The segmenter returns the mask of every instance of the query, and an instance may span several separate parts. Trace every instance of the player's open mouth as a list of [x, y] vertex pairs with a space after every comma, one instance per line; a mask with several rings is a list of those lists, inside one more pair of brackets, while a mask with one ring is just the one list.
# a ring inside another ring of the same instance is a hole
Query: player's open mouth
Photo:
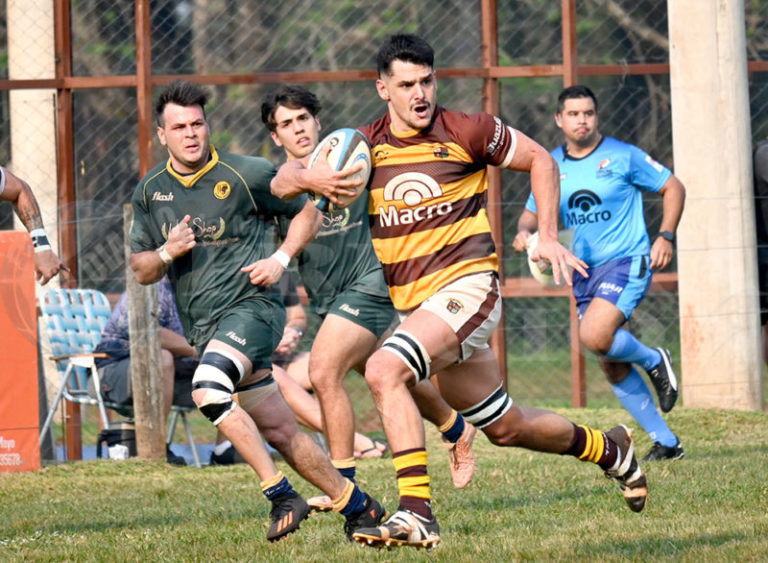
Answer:
[[413, 110], [416, 115], [421, 118], [426, 118], [429, 114], [429, 107], [431, 107], [427, 104], [422, 104], [414, 106]]

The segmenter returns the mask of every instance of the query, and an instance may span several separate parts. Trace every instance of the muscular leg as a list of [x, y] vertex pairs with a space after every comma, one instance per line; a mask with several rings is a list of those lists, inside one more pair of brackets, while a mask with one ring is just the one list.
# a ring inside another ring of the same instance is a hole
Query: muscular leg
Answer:
[[173, 396], [175, 372], [174, 357], [172, 353], [166, 349], [161, 349], [161, 361], [163, 377], [163, 421], [167, 420], [173, 400]]
[[[273, 376], [279, 387], [284, 399], [293, 412], [298, 422], [304, 426], [319, 433], [323, 431], [322, 411], [318, 400], [302, 388], [300, 384], [287, 374], [286, 370], [273, 365]], [[356, 453], [376, 447], [372, 439], [355, 432], [354, 437], [354, 449]]]
[[410, 391], [419, 410], [423, 418], [430, 422], [439, 428], [452, 416], [453, 410], [445, 401], [440, 393], [430, 381], [426, 381], [412, 387]]
[[305, 391], [312, 391], [312, 385], [309, 378], [309, 362], [310, 354], [307, 352], [300, 353], [290, 364], [284, 367], [287, 372]]
[[434, 424], [442, 434], [443, 444], [448, 451], [452, 480], [455, 487], [464, 488], [471, 482], [475, 469], [475, 461], [472, 446], [477, 430], [470, 424], [466, 422], [462, 416], [445, 401], [432, 381], [425, 381], [411, 388], [411, 393], [418, 407], [422, 417]]
[[[612, 387], [614, 393], [625, 408], [650, 436], [653, 441], [668, 447], [673, 447], [678, 444], [678, 439], [666, 423], [657, 409], [651, 392], [639, 372], [627, 361], [621, 361], [607, 356], [615, 347], [614, 340], [618, 330], [624, 322], [624, 314], [614, 305], [604, 299], [596, 298], [590, 303], [582, 318], [580, 329], [580, 337], [585, 346], [598, 355], [601, 367]], [[659, 354], [638, 342], [630, 347], [639, 349], [636, 355], [632, 356], [633, 360], [651, 356], [648, 351]], [[624, 338], [634, 338], [628, 333], [620, 335]]]
[[300, 431], [292, 412], [279, 391], [275, 390], [271, 396], [267, 397], [248, 413], [267, 441], [280, 452], [283, 457], [298, 473], [333, 499], [340, 497], [346, 486], [346, 481], [333, 466], [323, 451], [305, 432]]
[[[519, 446], [538, 451], [560, 453], [567, 449], [573, 438], [573, 424], [563, 417], [547, 410], [512, 405], [510, 409], [498, 420], [482, 429], [492, 443], [501, 446]], [[476, 405], [484, 400], [502, 384], [496, 361], [491, 348], [476, 351], [466, 362], [459, 365], [448, 366], [440, 370], [441, 393], [448, 403], [459, 411]]]
[[320, 405], [316, 399], [312, 396], [295, 380], [290, 376], [286, 370], [276, 365], [273, 365], [272, 373], [273, 377], [278, 385], [285, 401], [290, 407], [298, 422], [306, 427], [316, 431], [322, 431], [322, 417]]
[[[234, 410], [219, 423], [217, 428], [237, 449], [246, 461], [254, 470], [262, 481], [267, 481], [273, 478], [278, 474], [278, 470], [269, 454], [254, 422], [248, 414], [236, 404]], [[250, 373], [252, 368], [250, 360], [234, 348], [222, 342], [213, 339], [206, 348], [205, 352], [210, 352], [222, 350], [238, 359], [243, 366], [245, 373]], [[193, 399], [198, 406], [205, 404], [205, 398], [211, 389], [195, 389], [192, 394]], [[263, 376], [268, 370], [261, 370], [256, 375], [256, 379]]]
[[583, 315], [580, 325], [580, 338], [586, 348], [599, 355], [615, 361], [637, 364], [647, 370], [659, 364], [661, 357], [659, 351], [648, 347], [638, 340], [629, 332], [620, 328], [625, 322], [625, 315], [619, 308], [608, 301], [601, 298], [595, 298], [590, 303]]
[[328, 315], [319, 329], [310, 354], [310, 378], [321, 405], [326, 439], [328, 443], [331, 459], [340, 460], [352, 458], [354, 453], [354, 412], [351, 402], [343, 385], [343, 379], [351, 369], [363, 363], [375, 346], [377, 338], [374, 334], [349, 320], [336, 315]]

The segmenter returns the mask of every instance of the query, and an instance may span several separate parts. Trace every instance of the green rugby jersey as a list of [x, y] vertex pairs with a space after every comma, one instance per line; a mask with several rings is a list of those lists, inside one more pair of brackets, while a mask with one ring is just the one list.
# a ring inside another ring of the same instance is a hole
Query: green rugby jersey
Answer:
[[218, 152], [211, 146], [211, 160], [194, 175], [182, 176], [172, 169], [170, 160], [155, 167], [138, 184], [132, 199], [134, 214], [130, 232], [131, 253], [155, 250], [165, 242], [170, 229], [188, 214], [191, 218], [189, 224], [195, 233], [196, 247], [169, 265], [168, 276], [174, 287], [179, 311], [187, 337], [197, 344], [228, 308], [242, 300], [260, 296], [274, 301], [282, 307], [278, 288], [251, 285], [248, 274], [239, 271], [242, 267], [269, 256], [275, 251], [274, 226], [276, 219], [293, 217], [303, 209], [306, 197], [284, 202], [270, 193], [270, 181], [277, 171], [267, 159]]
[[[384, 279], [381, 265], [373, 249], [368, 221], [368, 195], [366, 191], [347, 208], [330, 213], [324, 212], [321, 228], [316, 237], [298, 256], [298, 268], [313, 309], [320, 315], [327, 313], [330, 304], [340, 293], [349, 289], [354, 289], [362, 293], [388, 298], [389, 292]], [[281, 220], [281, 231], [285, 232], [285, 223]]]

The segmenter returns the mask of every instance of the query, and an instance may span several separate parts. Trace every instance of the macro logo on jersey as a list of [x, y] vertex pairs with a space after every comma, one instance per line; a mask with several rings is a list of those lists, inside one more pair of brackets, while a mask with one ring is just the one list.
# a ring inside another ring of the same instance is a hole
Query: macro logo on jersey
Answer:
[[231, 187], [229, 183], [225, 181], [219, 181], [215, 186], [213, 192], [215, 197], [221, 200], [226, 199], [230, 195], [231, 191]]
[[[189, 226], [193, 230], [196, 239], [214, 241], [219, 239], [224, 235], [226, 228], [226, 223], [223, 217], [219, 217], [218, 219], [210, 220], [197, 216], [190, 219]], [[162, 235], [167, 240], [169, 231], [177, 223], [163, 222], [161, 229]]]
[[393, 226], [410, 224], [437, 216], [449, 214], [452, 209], [451, 201], [430, 205], [421, 205], [427, 200], [443, 196], [441, 185], [429, 175], [417, 172], [407, 172], [392, 178], [385, 186], [383, 192], [383, 201], [388, 202], [402, 201], [408, 207], [400, 209], [394, 205], [380, 207], [379, 219], [381, 226]]
[[571, 195], [568, 200], [568, 205], [569, 211], [565, 214], [564, 221], [566, 228], [571, 228], [575, 226], [589, 223], [593, 224], [610, 220], [612, 215], [610, 211], [598, 208], [602, 205], [602, 200], [593, 192], [589, 190], [578, 190]]

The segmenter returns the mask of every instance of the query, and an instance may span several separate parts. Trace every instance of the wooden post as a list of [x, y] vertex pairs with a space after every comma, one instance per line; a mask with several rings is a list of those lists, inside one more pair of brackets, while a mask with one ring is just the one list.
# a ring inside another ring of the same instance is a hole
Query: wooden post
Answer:
[[124, 225], [126, 268], [126, 288], [128, 295], [129, 317], [130, 362], [137, 451], [139, 457], [150, 459], [165, 459], [165, 444], [163, 410], [163, 396], [161, 351], [157, 316], [158, 302], [156, 285], [144, 286], [138, 283], [130, 267], [130, 226], [133, 214], [131, 205], [127, 203], [124, 207]]
[[572, 291], [569, 296], [570, 311], [569, 318], [570, 329], [571, 351], [570, 355], [571, 361], [571, 399], [572, 407], [577, 408], [582, 408], [587, 406], [587, 397], [585, 363], [585, 355], [580, 340], [578, 310]]

